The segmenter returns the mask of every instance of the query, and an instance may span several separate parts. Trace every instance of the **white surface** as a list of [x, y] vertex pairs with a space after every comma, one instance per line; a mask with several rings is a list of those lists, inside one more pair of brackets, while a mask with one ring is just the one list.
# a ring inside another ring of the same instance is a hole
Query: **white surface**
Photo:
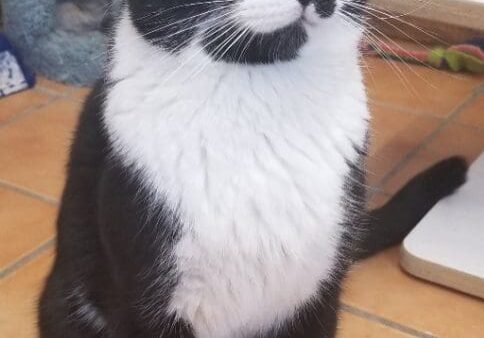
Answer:
[[[409, 235], [405, 240], [403, 245], [404, 253], [411, 257], [407, 263], [402, 263], [406, 269], [409, 264], [410, 272], [438, 283], [456, 288], [467, 293], [466, 285], [451, 285], [457, 281], [462, 281], [466, 278], [472, 278], [474, 290], [476, 281], [484, 281], [484, 153], [478, 160], [471, 166], [468, 181], [457, 193], [439, 202], [426, 216], [421, 222]], [[426, 263], [425, 271], [421, 271], [422, 265], [414, 272], [411, 266], [415, 261], [418, 265], [419, 260]], [[433, 273], [432, 269], [441, 270]], [[461, 278], [457, 275], [449, 276], [453, 274], [460, 274]]]
[[13, 55], [8, 51], [4, 51], [0, 53], [0, 97], [8, 95], [22, 90], [27, 88], [28, 84], [20, 67], [14, 55]]

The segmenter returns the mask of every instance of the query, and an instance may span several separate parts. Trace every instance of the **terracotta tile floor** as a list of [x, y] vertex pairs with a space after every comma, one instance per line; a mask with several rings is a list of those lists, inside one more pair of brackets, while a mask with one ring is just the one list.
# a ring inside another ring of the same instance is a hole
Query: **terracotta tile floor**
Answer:
[[[53, 255], [54, 221], [64, 178], [64, 168], [67, 151], [81, 102], [87, 93], [88, 89], [76, 89], [41, 79], [36, 89], [0, 100], [0, 338], [36, 338], [35, 317], [35, 304], [39, 290], [52, 262]], [[450, 155], [461, 154], [473, 161], [484, 148], [484, 77], [451, 74], [430, 69], [396, 63], [388, 64], [380, 59], [365, 59], [366, 75], [373, 114], [372, 127], [372, 143], [369, 162], [369, 183], [375, 188], [369, 204], [378, 206], [415, 173], [437, 160]], [[402, 272], [398, 264], [398, 249], [394, 248], [360, 264], [351, 273], [344, 287], [339, 338], [387, 338], [420, 337], [462, 338], [483, 337], [484, 327], [484, 301], [479, 300], [414, 278]]]

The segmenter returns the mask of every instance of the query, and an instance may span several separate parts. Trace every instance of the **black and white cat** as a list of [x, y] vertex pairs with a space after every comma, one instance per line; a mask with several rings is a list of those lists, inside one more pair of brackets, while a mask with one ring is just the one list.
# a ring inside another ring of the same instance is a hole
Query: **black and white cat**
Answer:
[[318, 338], [335, 336], [341, 283], [352, 262], [398, 242], [439, 199], [452, 192], [465, 180], [466, 164], [461, 158], [448, 159], [416, 177], [385, 206], [367, 215], [365, 208], [364, 166], [369, 116], [359, 63], [358, 43], [361, 37], [361, 18], [353, 9], [364, 5], [362, 0], [130, 0], [125, 2], [115, 24], [107, 74], [87, 100], [72, 147], [68, 178], [58, 222], [57, 258], [40, 303], [40, 326], [42, 338]]

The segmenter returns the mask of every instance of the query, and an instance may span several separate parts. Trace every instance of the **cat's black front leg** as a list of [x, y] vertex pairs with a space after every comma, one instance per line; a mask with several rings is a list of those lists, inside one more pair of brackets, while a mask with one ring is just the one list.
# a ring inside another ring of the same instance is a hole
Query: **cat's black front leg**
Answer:
[[169, 313], [169, 302], [178, 278], [175, 270], [173, 258], [173, 249], [177, 240], [178, 222], [175, 214], [161, 200], [157, 200], [137, 179], [138, 175], [113, 160], [101, 178], [100, 198], [98, 203], [101, 240], [106, 253], [111, 277], [113, 293], [108, 320], [113, 331], [112, 338], [192, 338], [193, 334], [189, 326]]
[[40, 338], [105, 338], [107, 333], [103, 312], [103, 303], [100, 285], [104, 284], [106, 270], [104, 269], [103, 252], [98, 236], [96, 202], [99, 177], [104, 161], [105, 138], [101, 127], [100, 116], [100, 108], [103, 100], [104, 86], [100, 81], [89, 97], [82, 112], [71, 151], [68, 169], [68, 177], [64, 191], [57, 224], [57, 241], [55, 262], [40, 299], [39, 310], [39, 320]]

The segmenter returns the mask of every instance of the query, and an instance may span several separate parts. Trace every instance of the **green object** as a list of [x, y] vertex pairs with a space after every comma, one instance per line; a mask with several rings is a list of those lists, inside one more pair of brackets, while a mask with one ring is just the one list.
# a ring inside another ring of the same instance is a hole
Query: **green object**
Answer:
[[431, 50], [430, 51], [427, 58], [427, 63], [434, 67], [438, 68], [442, 67], [443, 60], [445, 59], [446, 50], [443, 48], [435, 48]]
[[363, 51], [368, 55], [377, 55], [381, 57], [420, 64], [426, 64], [432, 67], [439, 68], [446, 68], [454, 72], [469, 72], [477, 74], [484, 74], [484, 51], [481, 43], [471, 43], [473, 41], [453, 46], [448, 48], [438, 47], [428, 50], [407, 50], [398, 45], [384, 44], [370, 45], [363, 48]]
[[470, 72], [477, 73], [484, 73], [484, 61], [472, 55], [456, 50], [449, 49], [445, 52], [443, 56], [449, 67], [453, 71], [457, 72], [465, 70]]

